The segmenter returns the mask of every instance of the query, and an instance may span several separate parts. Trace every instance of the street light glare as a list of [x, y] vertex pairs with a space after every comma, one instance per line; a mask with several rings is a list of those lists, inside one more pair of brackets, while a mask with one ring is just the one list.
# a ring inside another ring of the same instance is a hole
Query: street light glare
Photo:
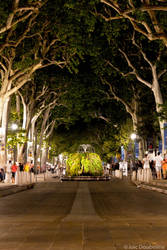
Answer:
[[18, 125], [16, 124], [12, 124], [11, 127], [12, 130], [16, 130], [18, 127]]
[[131, 139], [134, 140], [136, 139], [136, 134], [134, 133], [131, 134]]

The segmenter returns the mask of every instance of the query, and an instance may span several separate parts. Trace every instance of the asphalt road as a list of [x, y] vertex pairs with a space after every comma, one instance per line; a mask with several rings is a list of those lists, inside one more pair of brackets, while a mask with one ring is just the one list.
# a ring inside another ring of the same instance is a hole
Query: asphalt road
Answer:
[[102, 182], [49, 182], [39, 184], [33, 189], [1, 198], [0, 199], [0, 249], [29, 250], [85, 250], [144, 249], [167, 249], [167, 195], [147, 190], [140, 189], [126, 181], [116, 180]]

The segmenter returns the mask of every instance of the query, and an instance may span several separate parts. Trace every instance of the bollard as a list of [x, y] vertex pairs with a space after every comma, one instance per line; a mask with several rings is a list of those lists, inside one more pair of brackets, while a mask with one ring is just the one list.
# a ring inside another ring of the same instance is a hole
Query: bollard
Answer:
[[23, 172], [22, 180], [22, 184], [26, 184], [26, 172]]
[[149, 178], [149, 182], [153, 181], [153, 177], [151, 169], [149, 169], [150, 174]]
[[119, 178], [119, 170], [115, 170], [115, 177], [118, 178]]
[[11, 183], [11, 173], [9, 172], [7, 172], [5, 176], [5, 183]]
[[28, 172], [25, 172], [25, 177], [26, 175], [25, 180], [25, 184], [28, 184]]
[[18, 171], [18, 185], [21, 185], [21, 173], [22, 172]]
[[147, 169], [147, 183], [151, 182], [153, 180], [152, 173], [151, 169]]
[[35, 183], [35, 178], [34, 173], [30, 173], [31, 175], [31, 183]]
[[112, 177], [115, 177], [115, 171], [112, 171]]
[[140, 174], [140, 169], [138, 169], [137, 171], [136, 178], [138, 182], [140, 178], [140, 176], [139, 178]]
[[142, 180], [143, 173], [143, 169], [139, 168], [141, 169], [138, 169], [137, 176], [137, 180], [141, 182]]
[[16, 171], [15, 176], [15, 184], [18, 185], [19, 181], [19, 171]]
[[119, 170], [119, 178], [122, 179], [123, 177], [123, 171], [121, 170]]
[[24, 173], [25, 172], [20, 171], [22, 172], [19, 172], [19, 185], [25, 184], [24, 183], [24, 175], [23, 177]]
[[132, 178], [131, 176], [132, 181], [136, 181], [137, 177], [137, 175], [136, 171], [133, 171], [132, 174]]
[[32, 173], [28, 172], [28, 184], [32, 183], [31, 182], [31, 174]]
[[149, 169], [146, 169], [146, 173], [145, 182], [147, 182], [148, 184], [149, 180]]
[[143, 181], [143, 169], [139, 169], [137, 175], [137, 180], [141, 182]]
[[22, 172], [24, 171], [20, 172], [20, 183], [21, 185], [24, 184], [24, 172]]
[[143, 182], [146, 182], [147, 180], [147, 169], [143, 169]]
[[115, 177], [118, 178], [122, 179], [123, 177], [123, 172], [120, 170], [115, 170]]

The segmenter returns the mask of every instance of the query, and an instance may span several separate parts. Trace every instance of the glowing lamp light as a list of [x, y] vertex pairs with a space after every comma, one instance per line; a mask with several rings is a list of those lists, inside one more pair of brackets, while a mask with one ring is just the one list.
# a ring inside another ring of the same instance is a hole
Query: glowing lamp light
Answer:
[[131, 134], [131, 139], [134, 140], [136, 139], [136, 134], [134, 133]]
[[34, 144], [33, 143], [32, 141], [28, 141], [28, 147], [30, 147]]
[[18, 129], [18, 125], [13, 123], [11, 126], [12, 131], [13, 130], [17, 130]]

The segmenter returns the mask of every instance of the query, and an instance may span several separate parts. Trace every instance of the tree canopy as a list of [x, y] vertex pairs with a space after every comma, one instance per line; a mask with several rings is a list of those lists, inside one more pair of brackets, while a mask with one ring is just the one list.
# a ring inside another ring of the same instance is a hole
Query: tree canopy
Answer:
[[166, 50], [167, 43], [166, 34], [167, 25], [165, 15], [167, 8], [166, 1], [117, 1], [113, 0], [53, 1], [28, 1], [10, 0], [0, 3], [0, 16], [2, 21], [0, 25], [0, 71], [1, 75], [0, 82], [0, 118], [2, 126], [6, 126], [5, 117], [9, 122], [15, 119], [12, 114], [17, 113], [20, 126], [26, 130], [27, 141], [35, 137], [32, 133], [38, 133], [36, 140], [42, 148], [45, 140], [53, 145], [57, 153], [64, 151], [74, 152], [81, 143], [91, 143], [105, 159], [109, 159], [111, 155], [119, 151], [121, 145], [128, 146], [131, 131], [136, 131], [142, 140], [146, 140], [156, 134], [155, 144], [159, 138], [164, 136], [161, 129], [162, 122], [166, 119], [164, 113], [160, 120], [159, 114], [166, 111], [161, 108], [167, 95], [166, 80], [167, 75]]

